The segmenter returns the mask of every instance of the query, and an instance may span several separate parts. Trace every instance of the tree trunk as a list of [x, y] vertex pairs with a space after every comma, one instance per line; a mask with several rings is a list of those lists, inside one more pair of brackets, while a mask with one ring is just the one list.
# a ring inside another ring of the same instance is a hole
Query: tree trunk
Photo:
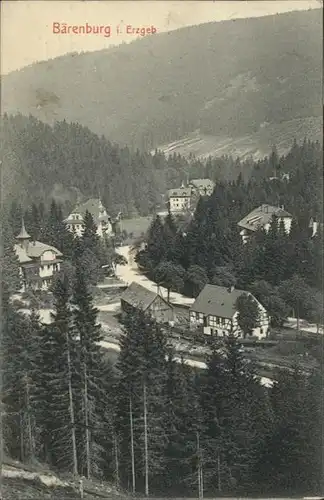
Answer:
[[91, 471], [90, 449], [90, 438], [89, 419], [88, 398], [88, 394], [87, 373], [86, 365], [84, 362], [84, 409], [85, 417], [86, 439], [86, 462], [87, 474], [87, 478], [90, 479]]
[[73, 465], [73, 471], [74, 475], [78, 474], [77, 451], [76, 442], [75, 427], [74, 406], [73, 402], [72, 381], [71, 359], [70, 352], [69, 336], [67, 333], [67, 351], [68, 373], [69, 399], [69, 407], [70, 413], [72, 445]]
[[132, 474], [132, 491], [134, 495], [136, 491], [135, 474], [135, 469], [134, 448], [134, 442], [133, 423], [132, 404], [132, 400], [130, 395], [129, 404], [130, 423], [131, 443], [131, 454]]
[[115, 461], [115, 481], [116, 487], [118, 490], [119, 486], [119, 456], [118, 443], [117, 436], [115, 432], [113, 432], [114, 449]]
[[20, 425], [20, 458], [21, 462], [24, 462], [25, 457], [24, 454], [24, 421], [22, 413], [22, 409], [19, 413]]
[[201, 463], [200, 440], [199, 433], [198, 431], [196, 435], [197, 445], [197, 459], [198, 463], [197, 465], [198, 485], [198, 496], [199, 500], [201, 500], [203, 497], [202, 474]]
[[222, 487], [221, 486], [221, 481], [220, 468], [221, 470], [220, 463], [220, 456], [218, 453], [217, 460], [217, 467], [218, 483], [218, 492], [221, 492]]
[[30, 390], [28, 377], [26, 375], [26, 396], [27, 416], [27, 429], [29, 444], [29, 458], [32, 459], [34, 458], [34, 440], [32, 430], [31, 416], [30, 403]]
[[145, 495], [148, 496], [149, 494], [149, 485], [148, 474], [149, 470], [148, 465], [148, 441], [147, 420], [147, 406], [146, 387], [146, 383], [144, 383], [143, 389], [143, 393], [144, 415], [144, 435], [145, 457]]
[[168, 287], [167, 292], [167, 302], [170, 302], [170, 290]]

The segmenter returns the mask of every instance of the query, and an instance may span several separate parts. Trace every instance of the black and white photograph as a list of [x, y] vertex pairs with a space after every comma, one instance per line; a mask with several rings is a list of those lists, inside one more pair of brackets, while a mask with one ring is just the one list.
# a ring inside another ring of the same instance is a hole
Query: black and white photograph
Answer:
[[323, 2], [316, 0], [93, 1], [89, 0], [3, 0], [1, 5], [0, 230], [0, 500], [181, 500], [270, 499], [319, 500], [324, 497], [323, 141]]

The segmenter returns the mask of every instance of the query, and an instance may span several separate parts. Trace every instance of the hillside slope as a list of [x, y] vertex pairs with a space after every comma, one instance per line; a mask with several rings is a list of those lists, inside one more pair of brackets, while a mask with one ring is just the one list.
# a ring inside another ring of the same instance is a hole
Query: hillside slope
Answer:
[[[7, 459], [2, 468], [2, 492], [4, 500], [78, 500], [81, 498], [80, 491], [80, 482], [79, 478], [66, 474], [64, 478], [59, 477], [45, 466], [28, 465], [23, 463]], [[87, 480], [83, 478], [83, 495], [84, 500], [127, 500], [128, 496], [120, 492], [110, 484], [94, 480]]]
[[[144, 38], [125, 45], [90, 53], [72, 54], [30, 66], [2, 77], [2, 110], [13, 113], [31, 114], [48, 123], [64, 119], [85, 125], [95, 132], [106, 135], [110, 140], [147, 150], [182, 139], [196, 131], [203, 136], [215, 137], [215, 145], [229, 138], [234, 140], [248, 137], [253, 143], [247, 150], [259, 149], [263, 153], [273, 141], [271, 130], [291, 130], [291, 123], [315, 120], [315, 138], [313, 131], [311, 139], [317, 138], [321, 124], [322, 60], [322, 10], [318, 9], [302, 12], [293, 12], [279, 15], [206, 24]], [[303, 139], [299, 136], [305, 127], [297, 128], [297, 139]]]

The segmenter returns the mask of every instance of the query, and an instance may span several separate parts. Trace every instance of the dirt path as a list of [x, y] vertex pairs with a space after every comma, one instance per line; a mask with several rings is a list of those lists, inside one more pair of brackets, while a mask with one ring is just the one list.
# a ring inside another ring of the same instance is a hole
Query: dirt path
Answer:
[[[117, 266], [116, 273], [119, 279], [129, 285], [134, 281], [139, 284], [151, 291], [157, 293], [157, 285], [146, 277], [140, 274], [136, 264], [133, 260], [130, 254], [130, 246], [123, 246], [117, 250], [121, 255], [125, 257], [127, 261], [127, 265], [121, 266]], [[181, 294], [174, 292], [170, 292], [170, 302], [175, 304], [190, 305], [194, 302], [194, 299], [186, 297]], [[160, 291], [161, 295], [165, 298], [167, 297], [167, 291], [164, 287], [160, 287]]]

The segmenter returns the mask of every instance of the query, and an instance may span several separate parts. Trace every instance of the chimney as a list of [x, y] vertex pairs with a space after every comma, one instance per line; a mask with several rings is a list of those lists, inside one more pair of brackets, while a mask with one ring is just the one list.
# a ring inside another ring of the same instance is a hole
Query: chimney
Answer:
[[232, 293], [235, 287], [232, 285], [229, 287], [228, 288], [228, 292], [231, 293]]

